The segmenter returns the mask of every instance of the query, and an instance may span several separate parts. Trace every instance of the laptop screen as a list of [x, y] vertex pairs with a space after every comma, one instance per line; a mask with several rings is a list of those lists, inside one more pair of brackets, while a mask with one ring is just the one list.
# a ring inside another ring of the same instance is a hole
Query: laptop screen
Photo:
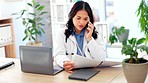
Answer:
[[51, 72], [55, 71], [53, 69], [53, 65], [52, 52], [52, 48], [47, 47], [43, 47], [39, 46], [41, 47], [33, 46], [20, 46], [20, 53], [21, 67], [22, 71], [26, 72], [39, 73], [49, 74], [49, 70]]

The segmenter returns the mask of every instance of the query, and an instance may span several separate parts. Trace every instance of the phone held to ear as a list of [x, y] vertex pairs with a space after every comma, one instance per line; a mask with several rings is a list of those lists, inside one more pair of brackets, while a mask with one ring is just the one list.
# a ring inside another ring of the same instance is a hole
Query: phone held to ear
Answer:
[[90, 22], [88, 22], [85, 27], [86, 28], [88, 28], [88, 23]]

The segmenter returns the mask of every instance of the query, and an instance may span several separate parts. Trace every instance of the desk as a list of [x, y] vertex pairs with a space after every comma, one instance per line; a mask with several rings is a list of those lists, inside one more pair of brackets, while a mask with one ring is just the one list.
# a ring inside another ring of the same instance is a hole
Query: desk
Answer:
[[[87, 81], [83, 81], [73, 80], [68, 79], [68, 76], [71, 74], [64, 71], [62, 71], [62, 72], [58, 74], [53, 76], [47, 75], [35, 74], [29, 73], [25, 73], [21, 71], [19, 59], [12, 59], [8, 58], [7, 60], [13, 60], [15, 62], [15, 66], [13, 66], [11, 67], [0, 71], [0, 83], [126, 83], [126, 80], [122, 71], [122, 68], [120, 67], [112, 67], [100, 68], [101, 70], [99, 73]], [[148, 83], [148, 76], [147, 79], [145, 83]]]

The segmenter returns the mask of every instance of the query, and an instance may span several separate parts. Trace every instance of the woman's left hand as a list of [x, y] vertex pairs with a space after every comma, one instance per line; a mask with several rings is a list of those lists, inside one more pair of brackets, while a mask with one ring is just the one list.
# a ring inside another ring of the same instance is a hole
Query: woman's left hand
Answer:
[[87, 32], [85, 36], [87, 41], [90, 41], [91, 40], [94, 27], [94, 25], [90, 22], [89, 21], [88, 26], [86, 30]]
[[73, 73], [73, 71], [72, 71], [74, 67], [74, 63], [71, 61], [64, 61], [64, 62], [63, 66], [66, 71], [70, 73]]

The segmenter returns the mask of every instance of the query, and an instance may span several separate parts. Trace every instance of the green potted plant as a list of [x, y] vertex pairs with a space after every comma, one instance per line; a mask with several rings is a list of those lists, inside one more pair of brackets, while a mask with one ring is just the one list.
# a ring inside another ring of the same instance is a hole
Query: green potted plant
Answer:
[[126, 27], [122, 26], [118, 28], [115, 26], [112, 27], [112, 32], [109, 37], [109, 40], [111, 44], [112, 44], [119, 41], [120, 42], [122, 42], [128, 39], [129, 31], [129, 29], [125, 29], [125, 28]]
[[32, 3], [27, 3], [27, 6], [30, 6], [28, 7], [33, 9], [33, 12], [28, 11], [30, 10], [26, 10], [24, 9], [19, 12], [11, 14], [14, 15], [18, 15], [20, 16], [15, 19], [23, 18], [22, 19], [23, 21], [22, 22], [25, 27], [26, 27], [24, 31], [25, 35], [25, 38], [24, 36], [23, 41], [27, 39], [29, 40], [29, 44], [28, 42], [27, 45], [32, 45], [36, 44], [38, 45], [42, 45], [42, 42], [39, 41], [38, 36], [40, 36], [45, 33], [43, 29], [43, 28], [45, 25], [46, 24], [42, 23], [43, 18], [41, 17], [48, 12], [44, 11], [43, 12], [44, 6], [39, 3], [40, 2], [34, 2], [36, 1], [32, 0]]
[[139, 17], [139, 22], [142, 33], [143, 31], [146, 37], [146, 42], [148, 42], [148, 5], [146, 1], [148, 0], [141, 0], [141, 2], [136, 12], [137, 13], [137, 17]]
[[[124, 72], [125, 78], [126, 78], [128, 83], [144, 83], [145, 80], [147, 75], [148, 65], [148, 60], [145, 59], [141, 57], [138, 57], [139, 51], [143, 52], [147, 52], [145, 53], [148, 54], [148, 46], [145, 45], [146, 40], [147, 39], [143, 37], [139, 39], [135, 38], [129, 39], [127, 39], [121, 42], [122, 43], [122, 47], [121, 51], [122, 55], [125, 55], [130, 57], [125, 59], [122, 62], [122, 67]], [[113, 38], [115, 39], [115, 42], [111, 42], [113, 41], [110, 39], [109, 40], [111, 43], [112, 44], [116, 42], [117, 41], [119, 41], [119, 38]], [[117, 37], [118, 34], [114, 34], [115, 37]], [[112, 35], [111, 34], [109, 38], [111, 38]]]
[[141, 38], [139, 39], [135, 38], [131, 38], [133, 39], [129, 39], [126, 41], [122, 42], [122, 49], [121, 51], [123, 55], [129, 56], [129, 58], [127, 58], [122, 61], [122, 65], [125, 77], [126, 78], [128, 83], [144, 83], [145, 80], [147, 76], [148, 66], [148, 60], [147, 60], [142, 57], [138, 57], [138, 51], [145, 52], [146, 52], [147, 55], [148, 53], [148, 46], [144, 45], [144, 43], [146, 40], [146, 38]]
[[142, 32], [144, 32], [145, 37], [143, 37], [139, 39], [135, 38], [129, 39], [126, 41], [122, 42], [122, 51], [121, 49], [122, 54], [130, 56], [130, 57], [123, 60], [122, 65], [125, 77], [128, 83], [144, 83], [147, 76], [148, 66], [148, 60], [143, 57], [137, 57], [139, 56], [139, 52], [137, 51], [145, 52], [147, 56], [148, 54], [148, 48], [147, 44], [148, 40], [148, 21], [147, 23], [148, 17], [148, 5], [147, 5], [145, 0], [142, 0], [136, 12], [137, 12], [137, 18], [139, 15], [139, 21], [140, 27]]

